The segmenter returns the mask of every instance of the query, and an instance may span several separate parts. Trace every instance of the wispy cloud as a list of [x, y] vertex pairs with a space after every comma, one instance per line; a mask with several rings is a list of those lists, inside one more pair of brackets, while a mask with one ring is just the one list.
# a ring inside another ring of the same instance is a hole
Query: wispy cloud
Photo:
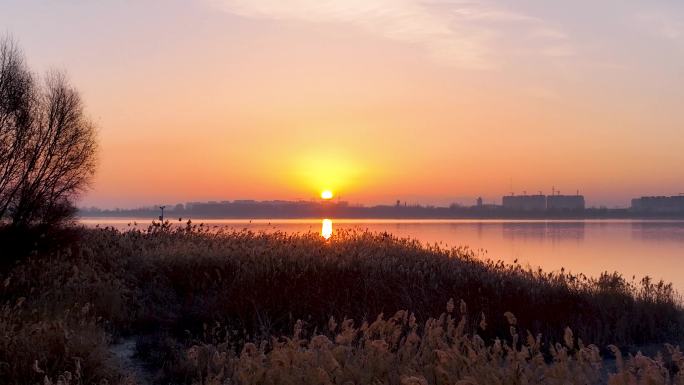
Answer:
[[637, 21], [652, 35], [667, 39], [678, 39], [684, 37], [684, 20], [675, 18], [675, 17], [667, 13], [660, 11], [650, 11], [648, 12], [643, 12], [636, 15]]
[[537, 53], [541, 55], [559, 56], [571, 54], [565, 33], [542, 21], [531, 16], [475, 1], [444, 0], [440, 2], [423, 0], [206, 0], [224, 11], [244, 17], [277, 20], [298, 20], [317, 23], [338, 23], [350, 25], [378, 36], [423, 47], [430, 55], [441, 63], [465, 68], [480, 69], [496, 67], [495, 57], [500, 50], [495, 46], [498, 40], [510, 41], [512, 36], [517, 36], [538, 48]]

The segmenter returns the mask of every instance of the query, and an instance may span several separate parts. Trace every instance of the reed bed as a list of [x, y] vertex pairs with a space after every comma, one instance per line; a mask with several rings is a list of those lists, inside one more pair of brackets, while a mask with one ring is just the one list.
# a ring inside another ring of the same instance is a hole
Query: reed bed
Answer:
[[[544, 346], [539, 335], [519, 334], [514, 314], [506, 313], [510, 335], [487, 343], [475, 329], [471, 335], [467, 329], [466, 305], [462, 302], [460, 314], [454, 312], [453, 301], [449, 301], [446, 312], [436, 319], [429, 319], [422, 325], [418, 324], [414, 315], [402, 310], [387, 319], [380, 315], [373, 323], [365, 322], [356, 329], [350, 319], [338, 324], [331, 318], [328, 331], [310, 338], [302, 338], [301, 325], [296, 324], [292, 337], [275, 339], [261, 344], [247, 343], [239, 354], [235, 354], [230, 343], [194, 345], [187, 350], [176, 370], [183, 371], [193, 384], [239, 384], [243, 385], [270, 384], [359, 384], [436, 385], [515, 384], [684, 384], [684, 356], [678, 348], [669, 345], [655, 358], [649, 358], [640, 353], [624, 357], [617, 346], [609, 346], [615, 360], [606, 362], [595, 345], [586, 345], [566, 327], [563, 342]], [[479, 327], [480, 332], [486, 328], [484, 318]]]
[[[245, 384], [260, 383], [406, 384], [477, 383], [681, 383], [681, 354], [676, 347], [684, 335], [684, 318], [679, 297], [669, 284], [644, 279], [633, 283], [612, 272], [595, 278], [563, 272], [546, 272], [479, 258], [467, 248], [445, 249], [381, 233], [342, 231], [326, 242], [317, 234], [260, 233], [211, 229], [190, 223], [176, 229], [167, 224], [154, 224], [146, 230], [80, 229], [78, 240], [48, 253], [39, 253], [2, 272], [0, 294], [3, 304], [0, 320], [0, 382], [16, 384], [57, 383], [69, 384], [112, 383], [136, 383], [136, 375], [121, 369], [108, 346], [119, 338], [137, 338], [137, 358], [145, 361], [159, 383]], [[635, 352], [653, 344], [664, 353], [648, 358]], [[633, 356], [615, 359], [614, 369], [600, 358], [633, 351]], [[444, 303], [452, 297], [446, 313], [435, 319], [429, 317], [444, 312]], [[377, 314], [395, 314], [389, 319]]]

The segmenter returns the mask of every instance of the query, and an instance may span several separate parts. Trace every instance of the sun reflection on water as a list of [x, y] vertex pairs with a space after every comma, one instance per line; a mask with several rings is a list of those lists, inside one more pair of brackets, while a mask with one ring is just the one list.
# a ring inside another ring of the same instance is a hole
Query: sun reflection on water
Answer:
[[332, 235], [333, 229], [333, 224], [332, 220], [328, 219], [323, 219], [322, 224], [321, 232], [321, 236], [327, 240], [328, 238], [329, 240]]

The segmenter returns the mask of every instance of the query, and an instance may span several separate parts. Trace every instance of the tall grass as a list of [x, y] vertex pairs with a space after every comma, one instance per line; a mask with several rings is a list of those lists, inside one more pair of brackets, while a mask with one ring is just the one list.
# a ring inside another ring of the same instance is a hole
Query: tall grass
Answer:
[[[616, 273], [606, 273], [595, 279], [563, 272], [548, 273], [493, 261], [481, 261], [466, 248], [446, 249], [422, 245], [416, 241], [366, 232], [341, 232], [331, 241], [326, 241], [316, 234], [256, 233], [244, 231], [214, 233], [190, 228], [167, 231], [153, 227], [149, 232], [102, 230], [87, 232], [81, 254], [84, 261], [99, 259], [106, 269], [119, 269], [118, 281], [127, 281], [126, 288], [138, 292], [136, 314], [133, 318], [136, 328], [157, 328], [159, 324], [196, 331], [205, 322], [220, 321], [255, 336], [289, 331], [297, 318], [321, 326], [331, 315], [337, 318], [372, 319], [379, 313], [411, 308], [422, 321], [442, 309], [445, 298], [460, 298], [470, 304], [473, 314], [499, 315], [512, 310], [522, 325], [551, 339], [562, 339], [562, 330], [568, 325], [584, 339], [603, 345], [614, 343], [624, 346], [681, 339], [684, 325], [677, 295], [670, 285], [646, 279], [638, 283], [628, 282]], [[509, 330], [505, 322], [494, 318], [490, 327], [493, 336]]]
[[[561, 272], [548, 273], [493, 261], [482, 261], [466, 248], [444, 249], [381, 233], [340, 232], [328, 242], [316, 234], [256, 233], [248, 231], [220, 231], [190, 224], [174, 229], [160, 223], [146, 230], [82, 229], [79, 241], [49, 253], [31, 257], [0, 275], [0, 297], [4, 305], [0, 318], [0, 378], [19, 385], [70, 378], [73, 385], [105, 380], [111, 383], [130, 383], [134, 377], [121, 371], [106, 347], [119, 337], [137, 335], [139, 356], [155, 369], [163, 383], [287, 383], [273, 378], [290, 378], [276, 370], [283, 356], [298, 356], [304, 361], [287, 361], [294, 378], [313, 369], [332, 383], [438, 383], [434, 368], [444, 365], [449, 381], [474, 376], [478, 383], [512, 376], [519, 366], [509, 366], [525, 355], [527, 370], [544, 375], [525, 379], [551, 378], [551, 373], [564, 380], [593, 366], [574, 363], [598, 348], [579, 345], [579, 339], [604, 347], [613, 344], [627, 350], [648, 344], [681, 342], [684, 331], [684, 319], [679, 298], [670, 285], [648, 279], [630, 283], [614, 272], [593, 278]], [[447, 298], [468, 302], [468, 311], [453, 319], [453, 307], [437, 321], [428, 317], [442, 312]], [[324, 349], [345, 353], [340, 373], [324, 366], [320, 355]], [[649, 370], [664, 367], [672, 380], [681, 356], [672, 348], [667, 362], [655, 360]], [[564, 370], [554, 361], [561, 350], [556, 341], [566, 341], [564, 353], [572, 364]], [[622, 372], [643, 364], [641, 356], [625, 361]], [[240, 365], [263, 371], [249, 380]], [[469, 354], [475, 348], [477, 360], [464, 365], [461, 357]], [[597, 381], [607, 380], [606, 370], [594, 368]], [[378, 314], [391, 314], [408, 308], [391, 319], [376, 319]], [[511, 320], [502, 315], [515, 314], [515, 331], [512, 335]], [[571, 328], [573, 345], [568, 347], [566, 326]], [[538, 345], [531, 351], [527, 330]], [[271, 339], [295, 331], [291, 339]], [[371, 369], [368, 359], [387, 369]], [[414, 340], [418, 350], [409, 350], [408, 340]], [[355, 336], [350, 340], [338, 339], [345, 333]], [[200, 357], [212, 357], [210, 367]], [[248, 361], [254, 353], [260, 361]], [[249, 345], [265, 341], [264, 346]]]
[[479, 334], [484, 324], [476, 330], [468, 330], [465, 307], [462, 303], [460, 314], [454, 313], [452, 304], [438, 319], [429, 319], [422, 325], [416, 322], [414, 315], [402, 310], [387, 318], [380, 316], [373, 323], [366, 322], [355, 328], [350, 320], [344, 320], [338, 325], [332, 318], [329, 329], [310, 338], [302, 338], [301, 325], [296, 324], [292, 337], [275, 339], [259, 345], [246, 343], [240, 353], [235, 353], [229, 343], [192, 345], [185, 353], [176, 370], [184, 370], [194, 384], [240, 384], [245, 385], [268, 384], [395, 384], [400, 385], [457, 384], [461, 385], [490, 384], [662, 384], [684, 384], [684, 356], [678, 348], [667, 344], [665, 353], [651, 359], [639, 353], [625, 358], [617, 347], [611, 345], [615, 360], [614, 365], [606, 365], [596, 345], [585, 345], [569, 328], [565, 328], [563, 342], [544, 346], [539, 335], [519, 333], [514, 315], [508, 313], [509, 335], [486, 342]]

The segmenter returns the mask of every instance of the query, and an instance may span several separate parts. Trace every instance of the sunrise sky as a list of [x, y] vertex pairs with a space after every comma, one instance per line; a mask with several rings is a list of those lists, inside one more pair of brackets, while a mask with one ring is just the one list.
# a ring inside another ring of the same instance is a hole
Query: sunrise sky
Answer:
[[492, 202], [511, 191], [583, 192], [589, 205], [626, 205], [632, 196], [684, 193], [684, 1], [414, 0], [0, 0], [0, 32], [8, 32], [21, 43], [30, 66], [39, 74], [51, 68], [64, 69], [83, 96], [90, 115], [99, 127], [100, 165], [92, 190], [80, 201], [80, 206], [122, 207], [204, 200], [261, 199], [310, 199], [328, 188], [349, 201], [368, 204], [404, 200], [431, 204], [470, 203], [479, 195]]

